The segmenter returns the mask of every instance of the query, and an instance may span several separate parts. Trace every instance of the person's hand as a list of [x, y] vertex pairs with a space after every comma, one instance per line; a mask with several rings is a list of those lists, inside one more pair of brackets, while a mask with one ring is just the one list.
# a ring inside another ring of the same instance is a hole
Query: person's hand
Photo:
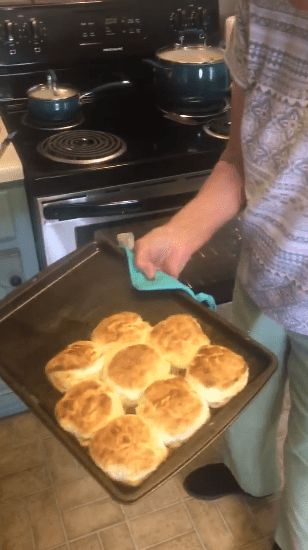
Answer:
[[166, 224], [151, 231], [135, 242], [135, 261], [136, 267], [142, 271], [150, 279], [154, 279], [157, 269], [166, 273], [177, 278], [180, 273], [190, 258], [191, 254], [190, 248], [184, 236], [176, 228]]

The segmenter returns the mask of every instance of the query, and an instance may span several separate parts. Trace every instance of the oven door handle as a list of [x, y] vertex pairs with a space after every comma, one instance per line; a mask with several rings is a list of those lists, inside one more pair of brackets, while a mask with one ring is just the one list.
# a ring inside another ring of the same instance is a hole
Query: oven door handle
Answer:
[[164, 211], [177, 210], [180, 208], [195, 196], [196, 192], [188, 192], [175, 195], [167, 195], [159, 197], [155, 197], [136, 199], [121, 200], [112, 202], [90, 201], [79, 200], [56, 201], [48, 204], [43, 207], [43, 212], [45, 220], [55, 220], [62, 221], [80, 218], [104, 217], [121, 215], [132, 215], [136, 213], [151, 213]]

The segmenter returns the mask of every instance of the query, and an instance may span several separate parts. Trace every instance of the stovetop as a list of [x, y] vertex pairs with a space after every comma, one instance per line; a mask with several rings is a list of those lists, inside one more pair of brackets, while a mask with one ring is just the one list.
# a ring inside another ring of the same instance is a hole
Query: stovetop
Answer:
[[[26, 183], [33, 196], [55, 195], [98, 188], [105, 188], [147, 180], [184, 174], [195, 173], [211, 170], [218, 158], [225, 144], [217, 139], [206, 135], [202, 126], [185, 126], [165, 118], [155, 105], [155, 99], [143, 89], [137, 89], [133, 86], [131, 90], [110, 91], [90, 104], [82, 105], [83, 122], [75, 130], [92, 130], [110, 133], [122, 139], [126, 145], [126, 151], [116, 158], [88, 165], [72, 165], [44, 158], [37, 150], [38, 145], [49, 136], [54, 135], [57, 131], [41, 130], [24, 125], [22, 121], [26, 113], [26, 104], [21, 104], [16, 111], [8, 106], [3, 110], [2, 115], [8, 131], [18, 130], [14, 143], [23, 165]], [[61, 130], [67, 132], [72, 130]]]

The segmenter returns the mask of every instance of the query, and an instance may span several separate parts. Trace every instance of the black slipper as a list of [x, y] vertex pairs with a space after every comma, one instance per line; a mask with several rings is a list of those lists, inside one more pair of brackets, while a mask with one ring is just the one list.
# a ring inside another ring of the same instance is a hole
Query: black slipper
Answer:
[[239, 485], [229, 469], [222, 463], [210, 464], [195, 470], [185, 478], [183, 485], [188, 494], [196, 498], [206, 500], [212, 500], [220, 498], [227, 495], [236, 494], [246, 494]]
[[272, 550], [281, 550], [280, 546], [275, 542], [274, 541], [274, 546], [273, 544]]

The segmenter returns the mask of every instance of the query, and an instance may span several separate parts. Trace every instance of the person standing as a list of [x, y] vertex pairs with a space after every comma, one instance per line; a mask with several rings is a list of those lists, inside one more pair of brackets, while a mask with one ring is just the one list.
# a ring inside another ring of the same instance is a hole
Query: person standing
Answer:
[[242, 210], [243, 242], [233, 299], [234, 323], [275, 353], [278, 360], [278, 369], [264, 388], [247, 407], [225, 434], [224, 464], [208, 465], [191, 473], [184, 482], [188, 492], [197, 498], [210, 499], [241, 492], [260, 497], [281, 491], [281, 483], [276, 447], [277, 427], [288, 378], [291, 403], [287, 436], [284, 452], [284, 481], [274, 546], [283, 550], [308, 550], [308, 0], [239, 0], [235, 24], [226, 54], [226, 62], [233, 78], [231, 133], [229, 143], [217, 164], [195, 198], [164, 225], [155, 229], [137, 241], [135, 247], [135, 265], [152, 279], [158, 269], [177, 277], [195, 251], [204, 245], [221, 226]]

